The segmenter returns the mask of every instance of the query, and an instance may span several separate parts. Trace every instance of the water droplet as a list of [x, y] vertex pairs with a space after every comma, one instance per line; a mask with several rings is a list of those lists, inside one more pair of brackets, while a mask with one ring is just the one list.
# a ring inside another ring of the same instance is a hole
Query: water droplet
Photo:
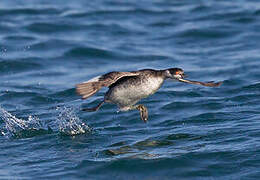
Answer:
[[0, 114], [1, 114], [0, 118], [2, 118], [5, 123], [5, 126], [2, 132], [1, 133], [5, 136], [10, 137], [14, 136], [18, 136], [20, 137], [24, 135], [22, 134], [26, 134], [26, 135], [30, 134], [30, 131], [34, 131], [43, 130], [43, 128], [39, 118], [33, 116], [29, 116], [27, 120], [20, 119], [16, 117], [7, 111], [0, 107]]
[[91, 131], [91, 128], [80, 120], [78, 116], [76, 116], [74, 109], [71, 107], [67, 107], [63, 106], [65, 107], [58, 107], [56, 108], [59, 112], [58, 118], [57, 119], [59, 126], [60, 131], [62, 134], [71, 135], [83, 134]]

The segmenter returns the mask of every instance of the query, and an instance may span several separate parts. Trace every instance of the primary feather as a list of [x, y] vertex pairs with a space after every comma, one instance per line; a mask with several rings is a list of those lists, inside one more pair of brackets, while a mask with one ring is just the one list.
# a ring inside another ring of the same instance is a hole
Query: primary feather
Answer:
[[101, 86], [100, 82], [85, 82], [87, 83], [82, 83], [77, 85], [76, 88], [77, 93], [82, 96], [82, 99], [85, 99], [91, 96], [97, 92], [98, 90], [102, 88], [102, 84]]
[[135, 76], [139, 74], [138, 72], [112, 72], [99, 76], [98, 76], [91, 79], [90, 80], [76, 85], [76, 92], [83, 97], [81, 98], [84, 99], [85, 99], [93, 95], [97, 92], [103, 87], [108, 87], [117, 81], [121, 78], [127, 76]]

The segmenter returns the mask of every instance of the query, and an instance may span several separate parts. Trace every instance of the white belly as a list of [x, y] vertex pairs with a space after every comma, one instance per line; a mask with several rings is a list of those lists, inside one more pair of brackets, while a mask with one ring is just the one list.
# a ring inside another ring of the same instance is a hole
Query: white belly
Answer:
[[117, 104], [120, 108], [130, 106], [135, 104], [140, 100], [156, 92], [161, 86], [163, 82], [163, 78], [151, 77], [150, 78], [144, 79], [130, 79], [110, 89], [106, 95], [106, 99], [113, 103]]

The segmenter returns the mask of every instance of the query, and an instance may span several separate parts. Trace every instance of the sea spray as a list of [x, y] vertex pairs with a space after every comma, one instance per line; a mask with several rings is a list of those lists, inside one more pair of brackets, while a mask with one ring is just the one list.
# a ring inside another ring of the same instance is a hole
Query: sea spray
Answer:
[[2, 131], [1, 129], [1, 134], [8, 137], [25, 137], [32, 136], [34, 135], [36, 131], [40, 131], [44, 130], [42, 125], [38, 117], [33, 116], [29, 116], [27, 120], [20, 119], [16, 117], [7, 111], [0, 107], [0, 116], [3, 120], [5, 124], [5, 125]]
[[59, 112], [59, 114], [57, 120], [59, 125], [59, 129], [61, 134], [70, 135], [74, 135], [83, 134], [91, 131], [91, 128], [80, 120], [78, 116], [75, 114], [75, 110], [71, 107], [61, 106], [63, 107], [57, 107], [57, 109]]

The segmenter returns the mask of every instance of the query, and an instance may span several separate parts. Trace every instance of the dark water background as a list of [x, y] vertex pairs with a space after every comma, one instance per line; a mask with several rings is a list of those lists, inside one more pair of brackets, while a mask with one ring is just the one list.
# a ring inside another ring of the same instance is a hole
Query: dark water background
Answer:
[[[260, 2], [240, 0], [232, 1], [202, 0], [198, 1], [188, 0], [179, 1], [175, 0], [125, 1], [110, 1], [100, 0], [96, 1], [32, 0], [1, 0], [0, 5], [0, 118], [0, 179], [168, 179], [260, 179], [260, 37]], [[105, 89], [83, 102], [75, 93], [75, 84], [110, 71], [127, 71], [145, 68], [161, 69], [171, 67], [182, 67], [190, 79], [204, 81], [225, 81], [220, 88], [210, 88], [178, 83], [168, 82], [154, 95], [142, 101], [149, 109], [149, 123], [145, 124], [140, 120], [138, 111], [116, 113], [116, 106], [107, 104], [103, 106], [99, 112], [85, 113], [80, 111], [80, 107], [90, 107], [96, 105], [102, 98]]]

